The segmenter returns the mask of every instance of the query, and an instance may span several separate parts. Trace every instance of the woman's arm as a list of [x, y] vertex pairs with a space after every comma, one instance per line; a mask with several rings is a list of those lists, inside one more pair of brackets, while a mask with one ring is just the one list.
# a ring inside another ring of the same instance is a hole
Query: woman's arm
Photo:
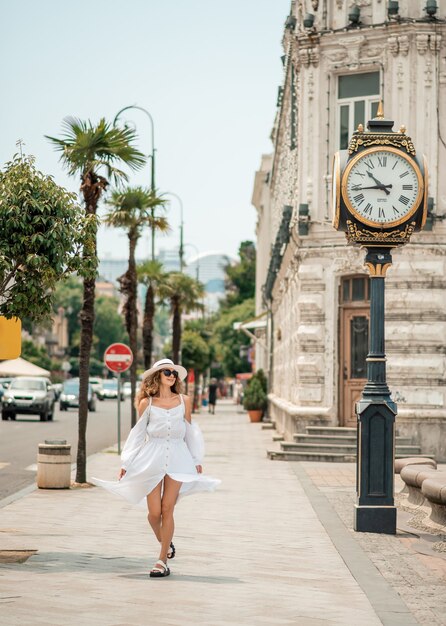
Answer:
[[201, 463], [202, 449], [204, 452], [204, 443], [203, 446], [199, 438], [202, 437], [201, 432], [196, 424], [192, 425], [192, 407], [191, 400], [187, 395], [183, 395], [183, 398], [185, 406], [186, 432], [185, 440], [194, 461], [198, 473], [202, 473], [202, 467]]
[[[122, 466], [118, 475], [118, 480], [120, 480], [126, 473], [127, 468], [133, 460], [143, 444], [145, 439], [147, 422], [140, 419], [132, 429], [127, 439], [121, 454]], [[143, 415], [147, 408], [149, 403], [149, 398], [143, 398], [138, 405], [138, 413], [139, 419]]]
[[191, 400], [189, 396], [183, 394], [183, 398], [185, 406], [185, 417], [188, 422], [191, 423], [192, 419], [192, 409]]

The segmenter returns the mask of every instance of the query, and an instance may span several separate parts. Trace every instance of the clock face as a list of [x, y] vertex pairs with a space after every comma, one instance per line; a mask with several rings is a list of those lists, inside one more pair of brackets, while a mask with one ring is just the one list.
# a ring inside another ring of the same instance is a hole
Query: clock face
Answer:
[[397, 149], [376, 147], [361, 153], [352, 159], [345, 170], [342, 185], [342, 195], [347, 208], [362, 222], [368, 225], [386, 227], [394, 226], [407, 220], [419, 207], [423, 194], [423, 180], [420, 170], [410, 157], [406, 157], [404, 153]]

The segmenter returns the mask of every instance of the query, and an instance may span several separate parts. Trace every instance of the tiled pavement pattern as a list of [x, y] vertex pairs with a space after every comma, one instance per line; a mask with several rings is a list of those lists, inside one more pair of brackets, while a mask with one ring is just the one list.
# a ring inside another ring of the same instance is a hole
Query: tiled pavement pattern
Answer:
[[[327, 498], [353, 536], [384, 577], [400, 595], [419, 623], [431, 626], [446, 625], [446, 557], [421, 554], [417, 549], [423, 548], [413, 535], [399, 531], [396, 537], [366, 533], [356, 533], [352, 530], [354, 494], [355, 476], [355, 464], [301, 463], [312, 481]], [[404, 485], [400, 477], [396, 476], [395, 491], [399, 492]]]
[[[290, 463], [268, 461], [265, 454], [271, 435], [257, 424], [249, 424], [246, 415], [237, 413], [232, 405], [220, 403], [215, 416], [198, 416], [207, 440], [206, 472], [224, 480], [216, 494], [195, 495], [180, 501], [176, 510], [176, 558], [171, 562], [172, 576], [159, 580], [149, 579], [147, 571], [157, 557], [157, 545], [148, 528], [145, 512], [131, 506], [99, 488], [34, 492], [0, 509], [0, 550], [38, 550], [24, 564], [0, 564], [0, 626], [109, 626], [270, 625], [309, 626], [327, 624], [373, 626], [381, 622], [365, 593], [350, 572], [315, 513]], [[97, 454], [89, 460], [89, 474], [109, 478], [115, 476], [119, 466], [118, 457], [112, 454]], [[396, 550], [394, 539], [389, 539], [389, 549]]]

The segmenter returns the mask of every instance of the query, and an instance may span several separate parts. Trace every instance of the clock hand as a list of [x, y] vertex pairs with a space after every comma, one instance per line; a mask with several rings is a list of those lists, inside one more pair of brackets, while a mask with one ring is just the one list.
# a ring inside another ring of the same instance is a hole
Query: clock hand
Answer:
[[364, 187], [355, 187], [354, 190], [375, 189], [380, 189], [386, 191], [387, 188], [392, 188], [392, 184], [388, 184], [390, 185], [379, 185]]
[[382, 186], [382, 184], [372, 173], [367, 170], [367, 175], [374, 180], [377, 185]]
[[387, 188], [389, 186], [387, 185], [383, 185], [372, 173], [367, 170], [367, 175], [374, 180], [377, 185], [377, 188], [383, 190], [388, 196], [390, 193]]

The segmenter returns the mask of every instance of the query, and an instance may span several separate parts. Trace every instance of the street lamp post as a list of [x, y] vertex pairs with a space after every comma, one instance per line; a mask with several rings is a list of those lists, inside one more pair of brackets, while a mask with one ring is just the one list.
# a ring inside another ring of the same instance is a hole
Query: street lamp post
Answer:
[[179, 252], [180, 268], [180, 272], [183, 272], [184, 266], [184, 233], [183, 210], [183, 203], [180, 197], [176, 193], [170, 192], [165, 192], [166, 195], [170, 195], [177, 199], [179, 203], [180, 207], [180, 241]]
[[185, 247], [193, 247], [197, 255], [196, 262], [196, 280], [199, 281], [199, 251], [197, 247], [195, 244], [187, 243], [186, 242]]
[[[151, 131], [151, 153], [148, 155], [151, 162], [151, 181], [150, 188], [153, 194], [155, 193], [155, 152], [154, 129], [154, 123], [151, 114], [144, 108], [137, 105], [130, 105], [121, 109], [116, 115], [112, 124], [115, 125], [120, 115], [125, 111], [131, 109], [135, 109], [141, 111], [147, 115], [150, 121]], [[152, 226], [151, 249], [152, 260], [155, 260], [155, 228]], [[151, 207], [152, 224], [154, 222], [155, 214], [155, 207]]]

